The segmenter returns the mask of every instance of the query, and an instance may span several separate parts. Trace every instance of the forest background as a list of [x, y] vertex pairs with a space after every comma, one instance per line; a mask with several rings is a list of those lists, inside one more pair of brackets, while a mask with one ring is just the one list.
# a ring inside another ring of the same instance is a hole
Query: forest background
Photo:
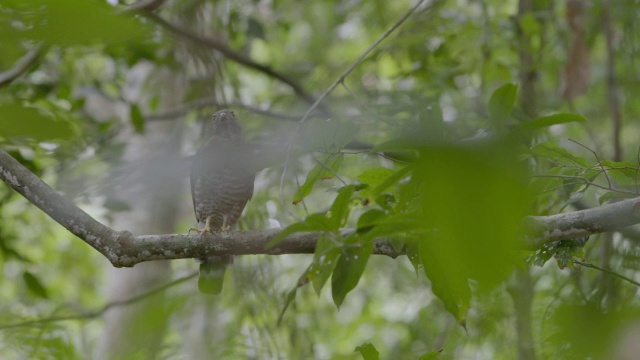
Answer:
[[[0, 5], [0, 174], [7, 185], [0, 188], [0, 349], [3, 358], [120, 358], [514, 359], [633, 358], [640, 350], [640, 304], [637, 298], [640, 230], [639, 174], [640, 152], [638, 113], [640, 34], [637, 19], [640, 1], [575, 0], [293, 1], [144, 0], [140, 1], [5, 0]], [[189, 159], [207, 137], [213, 111], [234, 109], [248, 142], [255, 146], [258, 168], [255, 190], [239, 225], [243, 233], [228, 236], [185, 235], [195, 223], [188, 184]], [[198, 293], [194, 257], [215, 252], [205, 241], [238, 256], [226, 278], [223, 294], [213, 297]], [[57, 191], [48, 193], [39, 178]]]

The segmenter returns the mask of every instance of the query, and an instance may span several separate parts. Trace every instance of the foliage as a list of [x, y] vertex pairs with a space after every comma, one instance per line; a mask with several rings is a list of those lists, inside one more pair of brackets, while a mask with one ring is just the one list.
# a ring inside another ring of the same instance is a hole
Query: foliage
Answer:
[[[596, 2], [576, 16], [575, 2], [533, 1], [533, 8], [518, 14], [525, 1], [461, 1], [423, 5], [359, 63], [354, 61], [410, 8], [411, 1], [334, 2], [165, 1], [156, 9], [131, 10], [125, 2], [5, 1], [0, 6], [0, 69], [16, 68], [26, 51], [42, 45], [38, 60], [13, 79], [0, 85], [0, 146], [39, 176], [102, 221], [117, 225], [119, 216], [134, 216], [135, 200], [114, 196], [117, 178], [150, 173], [153, 196], [189, 206], [188, 189], [155, 187], [163, 178], [184, 176], [186, 159], [205, 136], [210, 112], [231, 106], [237, 113], [249, 141], [265, 148], [257, 162], [264, 165], [240, 227], [253, 230], [280, 223], [283, 229], [270, 246], [295, 232], [322, 231], [313, 256], [239, 257], [220, 298], [205, 298], [182, 280], [153, 293], [131, 335], [170, 324], [168, 330], [153, 340], [158, 358], [186, 357], [193, 342], [205, 349], [206, 357], [239, 358], [449, 359], [470, 358], [510, 359], [531, 341], [530, 353], [542, 358], [610, 358], [622, 355], [639, 320], [634, 279], [639, 268], [636, 230], [555, 242], [536, 250], [522, 248], [523, 217], [574, 211], [637, 196], [639, 179], [637, 103], [627, 100], [637, 97], [637, 0], [624, 4]], [[128, 293], [135, 301], [109, 304], [101, 285], [105, 261], [5, 185], [0, 191], [0, 349], [9, 358], [88, 358], [100, 353], [99, 343], [108, 333], [97, 308], [127, 308], [140, 300]], [[136, 162], [130, 155], [141, 139], [177, 137], [176, 159]], [[356, 67], [307, 119], [301, 121], [313, 98], [327, 89], [350, 64]], [[394, 249], [408, 254], [395, 260], [371, 256], [377, 238], [385, 238]], [[182, 209], [174, 232], [185, 232], [191, 225], [192, 214]], [[173, 273], [181, 274], [195, 267], [190, 261], [173, 261]], [[615, 43], [600, 28], [607, 20], [617, 36]], [[622, 132], [615, 133], [615, 117], [624, 119]], [[582, 78], [573, 78], [571, 69], [581, 69]], [[148, 223], [167, 221], [149, 214]], [[522, 272], [530, 276], [531, 283], [522, 282]]]

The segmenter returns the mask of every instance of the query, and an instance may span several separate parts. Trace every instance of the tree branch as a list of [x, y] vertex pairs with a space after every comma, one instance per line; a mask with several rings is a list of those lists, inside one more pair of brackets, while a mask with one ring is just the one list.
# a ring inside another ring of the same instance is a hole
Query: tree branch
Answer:
[[604, 232], [618, 230], [635, 224], [640, 223], [640, 196], [618, 202], [584, 210], [547, 216], [530, 216], [525, 219], [525, 224], [531, 235], [525, 239], [527, 246], [538, 247], [545, 243], [566, 239], [573, 239]]
[[[257, 231], [238, 231], [229, 235], [220, 233], [201, 235], [172, 234], [135, 236], [127, 231], [116, 231], [100, 223], [54, 190], [18, 162], [5, 151], [0, 148], [0, 178], [15, 190], [75, 235], [100, 252], [116, 267], [130, 267], [142, 262], [158, 260], [194, 258], [200, 258], [219, 255], [266, 254], [274, 255], [287, 254], [306, 254], [314, 252], [316, 243], [322, 233], [316, 232], [298, 233], [285, 238], [274, 249], [266, 246], [280, 230], [276, 229]], [[529, 216], [524, 221], [529, 235], [524, 239], [523, 246], [536, 247], [546, 243], [564, 239], [572, 239], [594, 234], [623, 228], [640, 222], [640, 198], [634, 198], [590, 209], [548, 216]], [[402, 256], [404, 252], [395, 251], [386, 239], [376, 239], [373, 253], [393, 257]], [[344, 229], [343, 235], [351, 233], [354, 229]]]
[[42, 53], [43, 51], [43, 44], [39, 44], [34, 47], [21, 58], [20, 58], [12, 68], [0, 73], [0, 87], [8, 84], [30, 69], [36, 62]]
[[277, 113], [261, 109], [257, 107], [246, 105], [238, 102], [222, 103], [209, 97], [197, 99], [184, 104], [180, 106], [162, 113], [152, 114], [145, 116], [145, 119], [149, 121], [156, 121], [169, 120], [186, 115], [190, 110], [210, 107], [227, 108], [232, 107], [241, 108], [250, 112], [272, 118], [293, 121], [300, 119], [301, 115], [291, 115], [283, 113]]
[[266, 65], [258, 63], [241, 53], [234, 51], [222, 42], [214, 38], [201, 36], [187, 29], [182, 28], [172, 24], [155, 13], [148, 11], [139, 11], [138, 13], [159, 25], [168, 31], [182, 38], [190, 41], [198, 45], [213, 49], [221, 53], [227, 58], [237, 63], [261, 72], [286, 84], [301, 98], [312, 105], [316, 100], [305, 91], [301, 85], [297, 83], [294, 79], [284, 74], [277, 71]]
[[108, 303], [98, 310], [90, 311], [82, 311], [78, 314], [59, 316], [55, 316], [5, 325], [0, 325], [0, 330], [44, 324], [54, 322], [72, 320], [83, 320], [92, 319], [101, 316], [112, 308], [130, 305], [160, 293], [172, 287], [198, 276], [198, 272], [194, 272], [184, 277], [175, 280], [139, 295], [134, 296], [128, 299], [124, 300], [115, 301]]

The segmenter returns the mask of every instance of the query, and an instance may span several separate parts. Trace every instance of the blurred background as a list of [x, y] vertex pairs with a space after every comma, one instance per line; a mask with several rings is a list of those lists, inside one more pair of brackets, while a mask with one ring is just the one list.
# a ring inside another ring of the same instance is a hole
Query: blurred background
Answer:
[[[526, 165], [527, 194], [502, 177], [522, 177], [506, 167], [513, 163], [468, 154], [434, 156], [427, 170], [453, 180], [438, 208], [445, 223], [464, 207], [501, 219], [513, 214], [547, 215], [582, 209], [636, 194], [640, 148], [638, 138], [640, 29], [637, 20], [640, 1], [574, 0], [466, 0], [426, 1], [362, 61], [355, 60], [417, 3], [411, 1], [173, 0], [126, 1], [108, 0], [3, 0], [0, 6], [0, 146], [38, 176], [91, 215], [112, 228], [142, 234], [186, 233], [195, 223], [188, 181], [190, 158], [209, 135], [211, 114], [220, 109], [234, 109], [247, 141], [262, 151], [253, 195], [238, 226], [245, 231], [289, 226], [312, 213], [326, 213], [342, 185], [379, 182], [412, 159], [413, 145], [374, 147], [397, 138], [404, 144], [443, 144], [459, 150], [465, 142], [491, 139], [526, 121], [558, 113], [578, 113], [587, 120], [543, 128], [504, 151]], [[468, 306], [442, 296], [415, 259], [371, 256], [357, 285], [337, 308], [328, 285], [317, 295], [311, 286], [300, 287], [278, 326], [277, 321], [289, 294], [309, 265], [313, 255], [239, 256], [227, 275], [223, 294], [213, 297], [198, 293], [194, 260], [156, 261], [117, 270], [103, 257], [4, 184], [0, 188], [0, 357], [7, 359], [208, 359], [374, 359], [358, 346], [371, 342], [383, 359], [521, 359], [634, 358], [639, 336], [637, 286], [605, 272], [578, 267], [571, 259], [579, 257], [633, 279], [639, 268], [636, 229], [593, 236], [584, 247], [570, 247], [550, 260], [522, 250], [508, 271], [490, 291], [478, 291], [472, 280]], [[358, 65], [299, 126], [306, 111], [352, 63]], [[353, 198], [347, 227], [353, 227], [368, 204]], [[456, 273], [456, 254], [444, 252], [438, 259]], [[402, 198], [404, 175], [384, 195]], [[506, 107], [509, 119], [498, 124], [495, 106]], [[470, 242], [492, 237], [490, 229], [474, 238], [471, 224]], [[481, 260], [490, 268], [497, 250]], [[374, 206], [387, 209], [381, 195]], [[284, 167], [288, 143], [291, 154]]]

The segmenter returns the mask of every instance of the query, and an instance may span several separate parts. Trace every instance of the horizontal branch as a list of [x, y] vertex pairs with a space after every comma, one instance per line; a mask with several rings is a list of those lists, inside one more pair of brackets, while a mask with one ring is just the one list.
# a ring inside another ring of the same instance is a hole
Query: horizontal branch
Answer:
[[640, 222], [640, 198], [633, 198], [593, 208], [578, 211], [547, 216], [531, 216], [526, 218], [525, 222], [532, 235], [526, 239], [527, 245], [537, 247], [545, 243], [566, 239], [573, 239], [588, 236], [594, 234], [622, 229]]
[[[215, 233], [202, 236], [181, 234], [147, 235], [136, 236], [126, 231], [116, 231], [100, 223], [54, 190], [23, 166], [6, 152], [0, 148], [0, 178], [15, 190], [75, 235], [100, 252], [116, 267], [128, 267], [145, 261], [207, 257], [217, 255], [265, 254], [275, 255], [286, 254], [306, 254], [314, 252], [317, 241], [323, 233], [317, 232], [299, 233], [289, 236], [272, 248], [265, 246], [279, 233], [279, 229], [256, 231], [239, 231], [228, 234]], [[524, 239], [523, 246], [537, 247], [545, 243], [566, 239], [572, 239], [623, 228], [640, 222], [640, 198], [633, 198], [595, 208], [548, 216], [531, 216], [524, 219], [529, 235]], [[384, 239], [376, 239], [373, 253], [395, 257], [404, 254], [397, 251]], [[345, 229], [342, 234], [346, 235], [354, 230]]]

